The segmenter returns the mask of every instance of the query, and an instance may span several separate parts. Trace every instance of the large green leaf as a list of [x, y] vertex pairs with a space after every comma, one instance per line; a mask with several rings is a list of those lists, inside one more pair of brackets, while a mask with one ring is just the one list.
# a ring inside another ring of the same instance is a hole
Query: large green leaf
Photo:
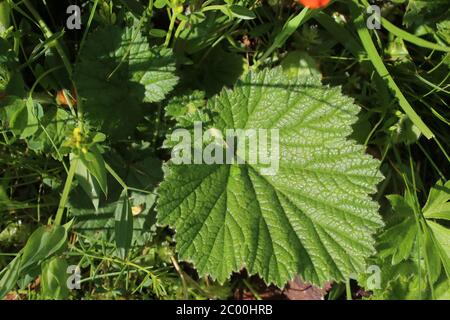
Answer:
[[118, 202], [115, 212], [115, 239], [118, 256], [124, 260], [132, 243], [133, 227], [133, 218], [131, 205], [127, 190], [123, 190]]
[[92, 146], [88, 153], [80, 153], [80, 158], [84, 166], [85, 166], [92, 176], [94, 176], [104, 194], [107, 195], [107, 178], [106, 171], [105, 162], [97, 146]]
[[222, 282], [233, 272], [245, 267], [250, 274], [259, 273], [265, 281], [280, 285], [300, 274], [307, 281], [319, 284], [331, 279], [344, 280], [352, 273], [363, 271], [367, 257], [374, 253], [372, 234], [382, 225], [377, 204], [367, 195], [376, 192], [376, 185], [382, 178], [378, 170], [378, 162], [364, 153], [364, 148], [347, 139], [359, 109], [350, 99], [342, 95], [339, 88], [324, 87], [316, 77], [287, 78], [281, 68], [246, 74], [232, 90], [224, 90], [207, 103], [214, 115], [212, 127], [223, 132], [227, 129], [279, 129], [279, 171], [274, 175], [263, 175], [263, 165], [248, 164], [178, 165], [169, 162], [164, 181], [159, 188], [158, 215], [159, 222], [175, 227], [178, 253], [183, 260], [192, 261], [201, 275], [208, 274]]
[[67, 230], [62, 226], [42, 226], [35, 230], [28, 240], [23, 250], [21, 262], [21, 270], [25, 270], [26, 268], [47, 258], [57, 252], [67, 244]]
[[79, 96], [82, 100], [87, 119], [93, 123], [102, 126], [102, 131], [123, 136], [130, 133], [136, 126], [137, 122], [142, 118], [141, 102], [154, 102], [161, 101], [165, 96], [176, 84], [179, 78], [174, 74], [175, 68], [175, 63], [170, 50], [158, 47], [150, 47], [145, 39], [138, 30], [131, 28], [122, 29], [115, 26], [95, 32], [88, 38], [80, 56], [80, 61], [77, 65], [75, 77]]
[[94, 176], [90, 173], [88, 168], [84, 164], [81, 160], [76, 167], [75, 176], [76, 179], [81, 188], [82, 188], [91, 201], [95, 209], [98, 210], [99, 208], [100, 195], [102, 191], [99, 184]]

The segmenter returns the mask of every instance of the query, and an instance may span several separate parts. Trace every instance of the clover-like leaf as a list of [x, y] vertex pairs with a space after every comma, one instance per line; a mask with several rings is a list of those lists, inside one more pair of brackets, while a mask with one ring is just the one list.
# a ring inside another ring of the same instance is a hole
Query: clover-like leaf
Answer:
[[352, 131], [351, 126], [357, 119], [358, 108], [351, 99], [342, 95], [340, 89], [323, 86], [316, 77], [287, 78], [281, 68], [252, 72], [241, 78], [232, 90], [224, 90], [207, 103], [214, 115], [211, 127], [223, 132], [228, 129], [279, 129], [279, 168], [275, 175], [264, 175], [264, 165], [247, 163], [241, 164], [188, 164], [176, 165], [171, 161], [166, 168], [165, 179], [159, 189], [158, 222], [172, 226], [176, 231], [177, 249], [181, 259], [193, 262], [200, 275], [208, 274], [222, 282], [233, 272], [245, 267], [251, 275], [257, 273], [267, 282], [282, 285], [299, 274], [307, 281], [318, 285], [328, 280], [343, 280], [353, 273], [363, 271], [367, 257], [374, 253], [373, 233], [383, 224], [378, 212], [378, 204], [368, 195], [376, 191], [376, 185], [382, 177], [378, 170], [379, 162], [364, 153], [364, 148], [347, 138]]

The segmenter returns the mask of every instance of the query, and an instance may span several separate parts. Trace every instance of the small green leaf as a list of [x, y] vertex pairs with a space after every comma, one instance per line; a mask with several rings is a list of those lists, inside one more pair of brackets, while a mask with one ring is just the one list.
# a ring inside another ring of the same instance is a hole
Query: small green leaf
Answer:
[[398, 121], [388, 129], [391, 131], [392, 139], [395, 143], [403, 143], [409, 145], [416, 143], [420, 137], [421, 133], [417, 126], [412, 122], [408, 116], [399, 111], [398, 111], [395, 119]]
[[105, 141], [106, 139], [106, 135], [100, 132], [97, 132], [92, 139], [92, 142], [95, 143], [100, 143]]
[[107, 183], [107, 176], [106, 172], [105, 163], [103, 157], [96, 146], [92, 146], [87, 153], [80, 153], [80, 158], [82, 163], [88, 170], [91, 175], [95, 177], [101, 189], [106, 197], [108, 192]]
[[19, 110], [24, 108], [25, 102], [25, 100], [16, 96], [7, 96], [2, 99], [0, 99], [0, 121], [4, 122], [4, 124], [10, 126], [8, 127], [12, 129], [11, 120], [12, 122], [13, 117]]
[[133, 230], [133, 217], [130, 203], [127, 190], [123, 190], [116, 207], [115, 214], [115, 239], [117, 250], [118, 255], [121, 259], [125, 259], [132, 242]]
[[156, 0], [153, 5], [155, 8], [160, 9], [164, 8], [165, 6], [169, 6], [170, 4], [168, 0]]
[[41, 281], [41, 293], [45, 298], [58, 300], [62, 299], [66, 299], [69, 295], [69, 291], [67, 285], [68, 274], [67, 273], [68, 265], [65, 259], [59, 257], [55, 257], [50, 260], [45, 262], [42, 266]]
[[450, 180], [444, 185], [440, 180], [435, 186], [431, 188], [428, 198], [427, 202], [423, 209], [423, 213], [426, 218], [443, 219], [450, 220]]
[[12, 116], [10, 124], [11, 129], [21, 138], [24, 139], [31, 136], [38, 130], [39, 126], [39, 118], [42, 117], [43, 113], [41, 105], [33, 102], [34, 101], [30, 98], [23, 103], [22, 107], [15, 112]]
[[399, 195], [389, 195], [387, 197], [390, 202], [393, 209], [393, 216], [389, 222], [389, 224], [380, 236], [379, 245], [379, 255], [382, 257], [386, 257], [392, 254], [392, 266], [406, 260], [410, 257], [412, 248], [416, 239], [418, 230], [415, 219], [414, 211], [405, 199], [405, 198]]
[[21, 271], [25, 270], [26, 268], [42, 261], [57, 252], [67, 244], [67, 234], [66, 229], [62, 226], [52, 225], [54, 226], [42, 226], [35, 230], [28, 240], [24, 248], [21, 263]]
[[450, 229], [447, 228], [439, 224], [429, 220], [428, 219], [427, 223], [430, 228], [433, 235], [433, 240], [435, 240], [435, 244], [436, 246], [443, 265], [448, 275], [450, 275]]
[[257, 18], [253, 11], [242, 6], [236, 5], [231, 5], [229, 8], [233, 16], [244, 20], [249, 20]]
[[[26, 104], [25, 101], [22, 101], [20, 108], [15, 111], [10, 120], [10, 127], [17, 135], [26, 137], [26, 134], [28, 130], [26, 130], [28, 121], [28, 109]], [[32, 131], [31, 134], [33, 133]]]
[[167, 32], [165, 31], [167, 30], [152, 28], [149, 32], [149, 34], [151, 37], [162, 38], [166, 37]]
[[[205, 93], [201, 91], [197, 91], [190, 92], [183, 95], [178, 95], [172, 98], [168, 103], [165, 109], [166, 115], [171, 118], [177, 122], [178, 126], [183, 127], [189, 127], [193, 126], [194, 122], [197, 121], [208, 122], [208, 115], [204, 113], [204, 108], [206, 105]], [[166, 140], [166, 144], [170, 144], [170, 140]]]

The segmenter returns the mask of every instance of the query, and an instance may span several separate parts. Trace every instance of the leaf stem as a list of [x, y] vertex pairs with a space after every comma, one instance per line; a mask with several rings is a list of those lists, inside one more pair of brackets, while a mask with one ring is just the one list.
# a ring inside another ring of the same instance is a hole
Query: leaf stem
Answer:
[[242, 280], [245, 285], [251, 292], [254, 296], [256, 300], [262, 300], [261, 296], [258, 293], [249, 282], [245, 279]]
[[353, 300], [352, 295], [350, 282], [350, 278], [348, 279], [347, 279], [345, 284], [346, 286], [346, 299], [349, 300]]
[[128, 187], [127, 185], [119, 175], [111, 168], [109, 164], [105, 161], [105, 167], [107, 170], [115, 179], [122, 187], [125, 191], [128, 191]]
[[172, 9], [172, 14], [171, 16], [169, 28], [167, 32], [164, 44], [164, 48], [165, 46], [166, 48], [169, 46], [172, 35], [176, 20], [177, 16], [177, 14], [176, 9]]
[[63, 191], [58, 208], [55, 219], [55, 225], [61, 225], [64, 211], [67, 201], [69, 193], [78, 163], [78, 157], [74, 157], [71, 163], [68, 175], [66, 179]]
[[186, 280], [184, 276], [183, 272], [180, 267], [174, 256], [171, 255], [170, 258], [175, 269], [178, 273], [182, 282], [184, 299], [188, 299], [187, 285]]

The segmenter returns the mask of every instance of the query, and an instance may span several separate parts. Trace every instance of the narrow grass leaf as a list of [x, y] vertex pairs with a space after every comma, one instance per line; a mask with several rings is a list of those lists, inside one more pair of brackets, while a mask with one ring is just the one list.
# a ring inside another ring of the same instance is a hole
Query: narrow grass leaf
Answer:
[[356, 28], [363, 45], [368, 55], [380, 77], [384, 79], [398, 100], [401, 107], [411, 120], [419, 129], [423, 135], [429, 139], [434, 137], [433, 133], [414, 110], [405, 97], [384, 64], [373, 42], [369, 32], [365, 25], [365, 20], [361, 8], [360, 8], [354, 4], [349, 4]]

